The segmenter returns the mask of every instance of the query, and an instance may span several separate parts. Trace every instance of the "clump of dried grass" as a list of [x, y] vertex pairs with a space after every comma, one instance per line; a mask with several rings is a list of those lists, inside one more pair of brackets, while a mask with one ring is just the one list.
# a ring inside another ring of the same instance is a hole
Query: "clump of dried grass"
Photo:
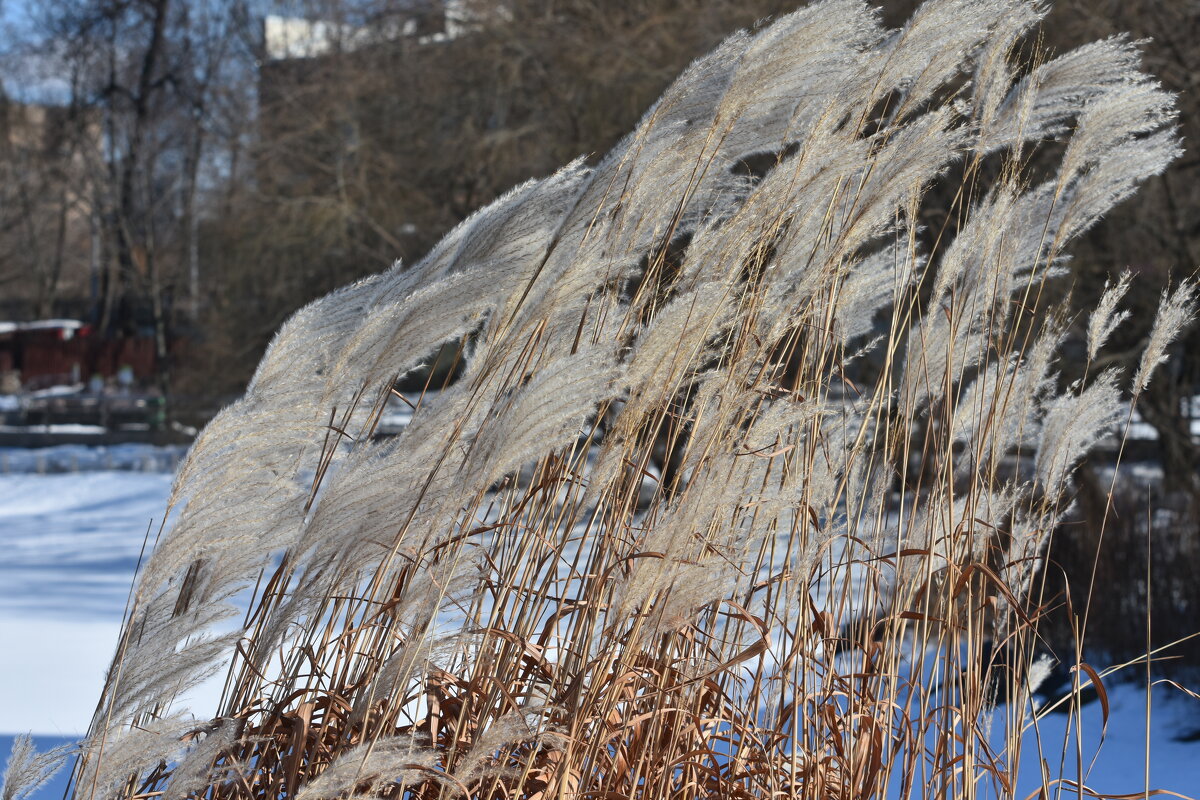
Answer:
[[[149, 561], [75, 781], [75, 796], [328, 797], [757, 797], [1010, 796], [1027, 722], [1036, 625], [1034, 576], [1080, 457], [1120, 417], [1121, 376], [1109, 372], [1062, 392], [1052, 366], [1066, 327], [1041, 290], [1062, 268], [1067, 243], [1178, 155], [1171, 99], [1137, 69], [1136, 47], [1120, 38], [1096, 43], [1024, 70], [1014, 51], [1045, 10], [1025, 0], [930, 0], [899, 31], [887, 31], [859, 0], [825, 0], [728, 42], [690, 67], [611, 155], [520, 187], [466, 221], [419, 263], [347, 287], [298, 312], [279, 332], [243, 399], [223, 411], [198, 438], [171, 496], [175, 522]], [[449, 341], [462, 342], [459, 377], [424, 394], [405, 432], [391, 440], [371, 435], [396, 381]], [[173, 697], [232, 658], [215, 724], [198, 728], [169, 713]], [[1163, 325], [1134, 383], [1139, 390], [1191, 308], [1191, 286], [1164, 300]], [[958, 186], [945, 230], [923, 236], [920, 209], [931, 184]], [[1041, 178], [1027, 170], [1026, 151], [1050, 138], [1066, 142], [1058, 172]], [[1094, 351], [1115, 325], [1119, 287], [1091, 329]], [[236, 596], [250, 590], [250, 613], [238, 623]]]

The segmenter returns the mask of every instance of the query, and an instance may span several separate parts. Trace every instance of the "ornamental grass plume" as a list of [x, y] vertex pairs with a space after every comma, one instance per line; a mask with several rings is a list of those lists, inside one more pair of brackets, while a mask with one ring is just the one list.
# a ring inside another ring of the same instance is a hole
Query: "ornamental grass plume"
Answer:
[[9, 757], [6, 764], [0, 796], [4, 800], [22, 800], [29, 797], [48, 782], [63, 765], [73, 747], [69, 744], [59, 746], [41, 754], [37, 753], [31, 736], [25, 735], [15, 737]]
[[[420, 262], [345, 287], [300, 310], [280, 328], [243, 398], [222, 411], [199, 436], [173, 487], [170, 525], [146, 567], [72, 784], [75, 797], [779, 797], [1012, 797], [1030, 715], [1037, 605], [1035, 575], [1081, 457], [1117, 419], [1124, 378], [1109, 371], [1062, 392], [1053, 363], [1068, 326], [1042, 288], [1064, 270], [1068, 244], [1179, 154], [1171, 97], [1140, 70], [1136, 44], [1111, 38], [1050, 59], [1016, 55], [1046, 9], [1028, 0], [929, 0], [897, 31], [860, 0], [824, 0], [728, 41], [690, 66], [611, 154], [520, 186], [460, 224]], [[460, 369], [413, 400], [411, 421], [397, 437], [375, 435], [396, 384], [447, 343], [458, 342]], [[172, 708], [176, 696], [225, 667], [222, 703], [191, 722]], [[1191, 288], [1166, 300], [1163, 314], [1181, 323], [1191, 314]], [[1107, 306], [1090, 339], [1097, 349], [1116, 318]], [[1061, 153], [1051, 169], [1030, 154]]]

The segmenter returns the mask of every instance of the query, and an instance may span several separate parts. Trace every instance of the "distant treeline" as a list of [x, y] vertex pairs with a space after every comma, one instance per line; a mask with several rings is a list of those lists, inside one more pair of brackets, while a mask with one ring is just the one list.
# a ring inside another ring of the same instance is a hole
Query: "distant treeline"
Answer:
[[[9, 50], [0, 123], [0, 298], [9, 319], [79, 316], [106, 337], [149, 337], [155, 345], [159, 385], [178, 399], [174, 411], [200, 421], [243, 387], [272, 333], [289, 312], [334, 287], [402, 260], [412, 264], [453, 225], [518, 182], [549, 173], [572, 158], [603, 153], [642, 115], [676, 73], [731, 32], [793, 9], [796, 0], [318, 0], [263, 5], [236, 0], [202, 5], [175, 0], [53, 0], [31, 6], [29, 23]], [[1190, 275], [1200, 262], [1200, 159], [1191, 152], [1074, 248], [1072, 275], [1056, 284], [1082, 311], [1094, 305], [1107, 277], [1128, 268], [1146, 277], [1135, 282], [1129, 300], [1146, 311], [1120, 332], [1110, 364], [1128, 360], [1147, 331], [1159, 289], [1169, 278]], [[1125, 30], [1144, 39], [1146, 68], [1181, 96], [1179, 122], [1185, 142], [1200, 142], [1200, 21], [1182, 2], [1061, 0], [1026, 49], [1031, 60]], [[1144, 417], [1159, 430], [1169, 479], [1200, 495], [1195, 476], [1200, 457], [1181, 418], [1182, 400], [1200, 391], [1200, 359], [1184, 359], [1142, 400]], [[900, 25], [916, 0], [885, 0], [880, 11], [887, 25]], [[956, 221], [928, 213], [923, 236], [952, 234]], [[1059, 143], [1045, 142], [1026, 153], [1031, 165], [1054, 159]], [[173, 357], [172, 339], [188, 338], [187, 360]]]

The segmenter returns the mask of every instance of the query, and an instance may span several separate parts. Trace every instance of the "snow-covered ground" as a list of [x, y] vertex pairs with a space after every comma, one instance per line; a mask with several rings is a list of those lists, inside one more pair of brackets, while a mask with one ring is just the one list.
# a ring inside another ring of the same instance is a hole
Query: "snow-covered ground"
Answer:
[[49, 473], [106, 471], [171, 472], [187, 453], [187, 445], [178, 445], [157, 447], [144, 444], [119, 444], [108, 446], [65, 445], [32, 449], [12, 447], [0, 447], [0, 475], [19, 473]]
[[[80, 469], [126, 464], [128, 469], [55, 473], [49, 468], [0, 474], [0, 661], [0, 762], [7, 758], [12, 733], [34, 732], [46, 746], [56, 737], [79, 735], [87, 727], [116, 638], [131, 579], [147, 534], [151, 542], [160, 525], [171, 480], [170, 473], [135, 471], [152, 462], [147, 451], [99, 452], [78, 448], [56, 454]], [[1146, 726], [1144, 692], [1136, 685], [1113, 685], [1109, 687], [1110, 714], [1105, 741], [1097, 753], [1101, 712], [1097, 701], [1086, 707], [1083, 746], [1085, 768], [1097, 756], [1086, 782], [1094, 790], [1115, 795], [1143, 791]], [[1150, 786], [1193, 796], [1200, 794], [1200, 702], [1162, 685], [1155, 692], [1151, 716]], [[1068, 722], [1066, 715], [1052, 714], [1038, 724], [1042, 752], [1055, 776]], [[1036, 738], [1027, 737], [1016, 797], [1026, 797], [1037, 783]], [[36, 454], [8, 452], [8, 464], [38, 464]], [[1072, 749], [1060, 773], [1073, 778], [1075, 757]], [[404, 409], [395, 409], [397, 428], [406, 422]], [[35, 797], [48, 799], [55, 792], [46, 788]], [[1078, 796], [1065, 790], [1062, 797]]]
[[[1084, 784], [1100, 794], [1142, 796], [1146, 788], [1167, 790], [1191, 797], [1200, 797], [1200, 702], [1169, 686], [1161, 685], [1153, 690], [1150, 711], [1149, 781], [1146, 780], [1146, 692], [1143, 685], [1134, 682], [1108, 685], [1110, 716], [1105, 730], [1101, 703], [1094, 701], [1084, 707], [1082, 714], [1082, 748], [1076, 748], [1075, 729], [1068, 713], [1050, 713], [1023, 737], [1023, 750], [1017, 785], [1017, 797], [1026, 798], [1041, 786], [1039, 758], [1045, 759], [1051, 775], [1075, 781], [1079, 774], [1077, 753], [1082, 753]], [[1063, 784], [1061, 794], [1062, 800], [1079, 797], [1079, 792]]]
[[172, 478], [168, 473], [99, 471], [73, 474], [0, 474], [0, 529], [3, 539], [3, 555], [0, 559], [0, 640], [6, 643], [0, 652], [0, 731], [70, 735], [86, 729], [116, 638], [129, 587], [147, 531], [157, 531]]

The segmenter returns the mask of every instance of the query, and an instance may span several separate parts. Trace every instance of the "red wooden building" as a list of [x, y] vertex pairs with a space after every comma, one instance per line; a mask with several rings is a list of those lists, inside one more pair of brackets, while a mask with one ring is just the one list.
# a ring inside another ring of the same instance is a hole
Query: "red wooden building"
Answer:
[[25, 322], [0, 322], [0, 375], [16, 375], [24, 389], [36, 389], [51, 385], [85, 382], [95, 375], [111, 379], [124, 366], [130, 366], [137, 381], [148, 381], [155, 374], [156, 362], [154, 340], [148, 337], [108, 339], [96, 336], [90, 326], [77, 320], [53, 319]]

